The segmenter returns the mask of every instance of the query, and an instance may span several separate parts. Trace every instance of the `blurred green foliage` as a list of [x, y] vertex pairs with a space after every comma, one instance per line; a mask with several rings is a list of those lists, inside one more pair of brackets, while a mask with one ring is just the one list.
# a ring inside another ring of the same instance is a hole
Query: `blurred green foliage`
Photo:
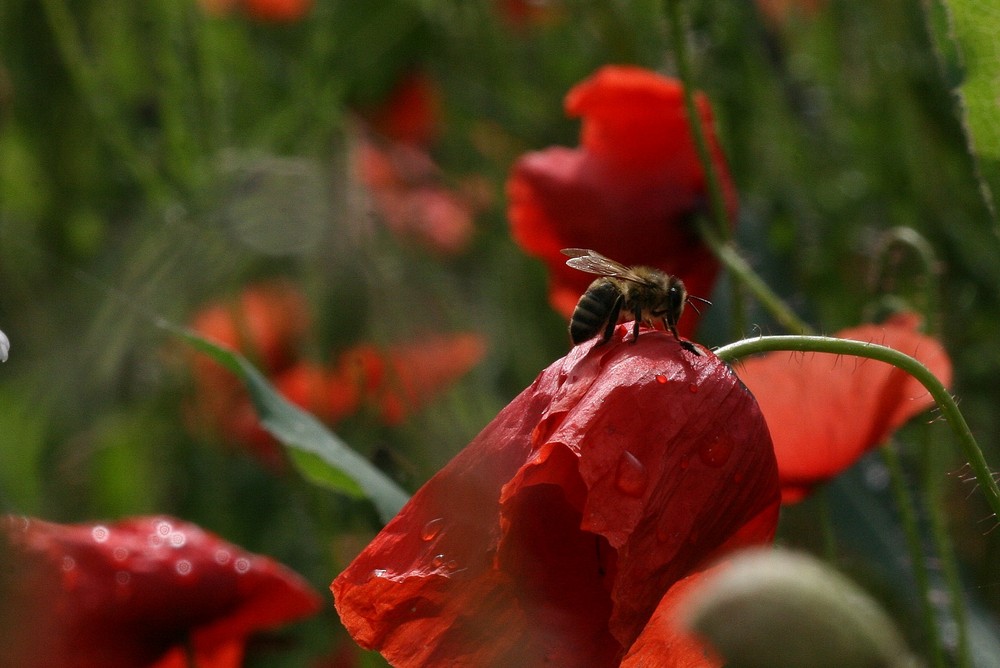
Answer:
[[[540, 25], [514, 25], [502, 17], [501, 3], [434, 0], [318, 0], [304, 19], [288, 24], [258, 23], [238, 14], [211, 17], [193, 0], [6, 0], [0, 7], [0, 326], [12, 342], [10, 360], [0, 368], [0, 501], [4, 510], [71, 522], [157, 512], [176, 514], [295, 567], [322, 590], [375, 527], [370, 508], [259, 464], [185, 428], [185, 406], [191, 399], [187, 349], [154, 326], [158, 317], [183, 324], [202, 303], [231, 297], [253, 279], [282, 274], [302, 285], [318, 316], [304, 354], [322, 361], [358, 341], [393, 343], [440, 332], [478, 331], [490, 341], [487, 359], [443, 396], [396, 428], [359, 414], [338, 425], [338, 434], [365, 456], [383, 460], [406, 488], [415, 490], [544, 367], [567, 350], [565, 323], [547, 306], [544, 270], [512, 244], [504, 216], [504, 179], [513, 160], [523, 151], [577, 143], [578, 124], [561, 112], [564, 92], [603, 64], [628, 62], [672, 73], [673, 59], [659, 2], [553, 2], [555, 13]], [[875, 317], [893, 295], [922, 310], [953, 356], [960, 404], [992, 463], [1000, 461], [1000, 261], [997, 226], [982, 196], [953, 88], [965, 80], [965, 65], [946, 39], [948, 17], [937, 3], [850, 0], [825, 4], [814, 15], [767, 21], [751, 2], [688, 3], [697, 82], [708, 94], [741, 199], [739, 241], [755, 268], [819, 331], [830, 332]], [[477, 216], [473, 243], [459, 255], [443, 257], [388, 232], [360, 205], [349, 159], [361, 113], [380, 104], [405, 72], [428, 72], [443, 94], [443, 117], [432, 154], [448, 184], [478, 174], [490, 185], [491, 205]], [[876, 590], [903, 621], [917, 616], [895, 569], [901, 543], [892, 541], [893, 512], [867, 460], [828, 493], [841, 562]], [[985, 609], [976, 621], [989, 627], [1000, 609], [1000, 530], [961, 475], [961, 462], [942, 430], [935, 430], [935, 484], [940, 485], [971, 597]], [[341, 642], [332, 608], [325, 615], [256, 648], [262, 664], [303, 665]], [[822, 551], [823, 497], [785, 511], [783, 542]], [[699, 338], [713, 346], [758, 331], [778, 333], [765, 313], [753, 311], [754, 331], [733, 333], [726, 324], [727, 284], [722, 281]], [[885, 234], [900, 226], [924, 236], [936, 255], [930, 271], [910, 254], [880, 254]], [[925, 483], [915, 448], [919, 424], [902, 434], [904, 464], [917, 490]]]

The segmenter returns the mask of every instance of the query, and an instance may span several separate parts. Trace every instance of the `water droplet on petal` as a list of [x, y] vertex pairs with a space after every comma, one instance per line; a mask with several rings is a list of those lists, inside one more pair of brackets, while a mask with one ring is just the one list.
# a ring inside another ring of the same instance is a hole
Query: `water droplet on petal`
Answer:
[[682, 470], [687, 470], [690, 465], [690, 458], [685, 455], [680, 459], [679, 466]]
[[175, 548], [179, 548], [183, 546], [186, 542], [186, 535], [182, 532], [178, 531], [176, 532], [172, 532], [169, 537], [169, 542], [171, 546]]
[[691, 383], [693, 384], [689, 384], [689, 392], [693, 394], [698, 392], [699, 389], [697, 384]]
[[110, 535], [110, 532], [108, 528], [102, 525], [99, 525], [92, 528], [91, 535], [94, 541], [98, 543], [103, 543], [107, 541]]
[[375, 569], [372, 573], [374, 577], [382, 578], [386, 576], [388, 571], [385, 569]]
[[434, 568], [440, 568], [445, 562], [445, 556], [442, 554], [437, 554], [432, 559], [431, 563]]
[[115, 579], [116, 583], [120, 586], [126, 586], [130, 582], [131, 576], [129, 572], [125, 571], [117, 571], [115, 574]]
[[444, 522], [444, 518], [437, 518], [427, 522], [422, 529], [420, 536], [423, 541], [431, 541], [439, 535], [443, 527]]
[[172, 525], [168, 522], [162, 521], [157, 523], [156, 527], [156, 531], [159, 536], [166, 538], [173, 530]]
[[175, 569], [178, 574], [182, 576], [189, 575], [192, 571], [193, 567], [190, 561], [185, 559], [183, 559], [178, 561], [175, 565]]
[[62, 560], [62, 570], [66, 572], [72, 571], [76, 567], [75, 558], [68, 556], [64, 556]]
[[250, 569], [250, 562], [248, 559], [241, 557], [236, 560], [234, 564], [234, 568], [238, 573], [243, 574], [247, 573]]
[[661, 374], [655, 375], [655, 379], [658, 383], [662, 384], [666, 384], [668, 381], [667, 377]]
[[446, 565], [447, 568], [451, 570], [455, 570], [458, 568], [458, 564], [456, 560], [449, 560]]
[[716, 436], [713, 441], [702, 446], [699, 452], [701, 460], [707, 465], [715, 467], [721, 467], [727, 462], [734, 448], [732, 441]]
[[618, 462], [615, 477], [616, 487], [624, 494], [635, 497], [641, 496], [647, 486], [648, 475], [644, 466], [641, 461], [628, 451], [624, 451]]
[[215, 552], [214, 557], [215, 562], [220, 565], [224, 565], [228, 563], [231, 559], [231, 555], [229, 551], [224, 549], [220, 549]]
[[120, 546], [113, 549], [113, 556], [115, 560], [120, 561], [124, 561], [128, 558], [129, 554], [129, 550], [124, 547]]

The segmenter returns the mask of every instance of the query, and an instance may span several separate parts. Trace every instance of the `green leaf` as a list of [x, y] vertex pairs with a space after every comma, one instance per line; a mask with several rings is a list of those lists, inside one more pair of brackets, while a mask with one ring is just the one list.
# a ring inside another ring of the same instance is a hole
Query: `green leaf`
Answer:
[[161, 326], [182, 337], [197, 349], [207, 354], [238, 376], [248, 391], [263, 427], [287, 448], [292, 461], [306, 477], [315, 483], [357, 498], [371, 499], [383, 522], [390, 520], [408, 500], [408, 496], [398, 485], [329, 431], [313, 416], [292, 404], [281, 396], [258, 370], [242, 355], [203, 338], [191, 331], [168, 323], [161, 323]]
[[[971, 150], [976, 161], [982, 189], [987, 202], [996, 217], [1000, 197], [1000, 39], [1000, 4], [987, 0], [941, 0], [949, 15], [949, 34], [955, 45], [964, 75], [958, 90], [962, 101], [963, 119]], [[934, 15], [930, 21], [934, 29]]]

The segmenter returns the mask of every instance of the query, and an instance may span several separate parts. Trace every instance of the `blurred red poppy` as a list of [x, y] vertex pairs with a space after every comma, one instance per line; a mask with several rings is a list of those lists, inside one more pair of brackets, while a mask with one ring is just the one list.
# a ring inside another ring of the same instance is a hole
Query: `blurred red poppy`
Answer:
[[251, 634], [317, 613], [322, 602], [300, 576], [268, 558], [249, 553], [189, 523], [163, 516], [130, 518], [111, 524], [62, 525], [24, 518], [7, 517], [0, 524], [0, 555], [6, 560], [0, 578], [0, 637], [0, 665], [24, 668], [59, 666], [63, 668], [169, 667], [234, 668], [241, 665], [245, 642]]
[[[523, 156], [515, 163], [507, 187], [510, 202], [508, 213], [514, 238], [525, 251], [542, 259], [548, 266], [550, 278], [550, 301], [567, 318], [593, 277], [567, 267], [560, 249], [570, 247], [590, 248], [626, 265], [648, 265], [681, 277], [692, 295], [709, 297], [718, 271], [717, 261], [701, 241], [692, 219], [708, 209], [705, 178], [697, 157], [683, 103], [681, 83], [635, 66], [607, 66], [571, 90], [564, 101], [568, 115], [583, 117], [580, 148], [555, 147]], [[736, 218], [736, 195], [712, 127], [712, 115], [707, 99], [700, 94], [695, 98], [716, 167], [721, 176], [731, 220]], [[695, 314], [686, 316], [679, 325], [682, 334], [689, 337], [697, 324]]]
[[[485, 353], [485, 341], [476, 334], [434, 335], [412, 342], [381, 348], [364, 343], [342, 352], [330, 367], [301, 359], [298, 350], [311, 320], [304, 298], [290, 283], [262, 283], [247, 288], [233, 306], [213, 304], [196, 314], [191, 327], [200, 335], [255, 360], [282, 396], [331, 425], [363, 409], [370, 409], [384, 424], [396, 426], [476, 365]], [[281, 469], [284, 460], [278, 442], [262, 428], [247, 394], [239, 380], [228, 370], [206, 356], [198, 354], [193, 360], [197, 399], [187, 412], [192, 423], [210, 427], [232, 444], [248, 449], [269, 466]]]
[[[231, 303], [216, 303], [208, 305], [195, 315], [190, 326], [199, 335], [225, 347], [240, 352], [257, 365], [269, 377], [278, 378], [292, 369], [299, 356], [298, 350], [311, 323], [311, 317], [304, 297], [292, 284], [282, 281], [270, 281], [249, 286]], [[195, 386], [195, 398], [187, 412], [189, 423], [216, 428], [230, 442], [249, 449], [270, 466], [280, 468], [284, 460], [272, 437], [260, 427], [255, 412], [241, 383], [230, 371], [207, 356], [196, 353], [192, 358]]]
[[363, 647], [377, 649], [395, 666], [615, 666], [643, 630], [662, 596], [677, 582], [727, 549], [772, 540], [779, 499], [776, 465], [766, 426], [753, 398], [728, 367], [707, 351], [699, 356], [683, 350], [671, 335], [648, 330], [634, 344], [625, 326], [619, 326], [608, 344], [584, 343], [542, 372], [533, 384], [510, 403], [465, 450], [433, 477], [331, 585], [344, 626]]
[[352, 158], [359, 181], [369, 189], [372, 205], [387, 228], [402, 239], [418, 242], [426, 248], [447, 255], [458, 253], [466, 248], [474, 231], [474, 215], [487, 204], [480, 199], [478, 191], [467, 192], [450, 188], [444, 185], [440, 169], [425, 150], [414, 145], [402, 143], [380, 143], [370, 139], [362, 139], [356, 148]]
[[439, 89], [433, 79], [424, 72], [414, 71], [403, 76], [386, 99], [377, 107], [364, 114], [369, 124], [378, 134], [392, 141], [424, 146], [430, 145], [436, 137], [440, 128], [441, 116], [441, 97]]
[[199, 0], [199, 4], [206, 13], [214, 15], [226, 15], [238, 8], [250, 18], [267, 23], [288, 23], [302, 19], [310, 10], [313, 4], [312, 0]]
[[[776, 352], [741, 362], [734, 370], [756, 397], [769, 426], [777, 456], [784, 503], [791, 503], [802, 499], [812, 487], [844, 471], [868, 451], [884, 443], [891, 433], [911, 418], [933, 405], [933, 400], [922, 385], [909, 375], [890, 365], [872, 360], [817, 353]], [[947, 385], [951, 383], [952, 371], [950, 360], [940, 343], [918, 332], [919, 316], [901, 313], [881, 325], [868, 324], [838, 332], [835, 337], [885, 345], [917, 358]]]
[[514, 28], [523, 29], [533, 26], [544, 26], [556, 23], [568, 15], [562, 0], [495, 0], [494, 5], [501, 18]]

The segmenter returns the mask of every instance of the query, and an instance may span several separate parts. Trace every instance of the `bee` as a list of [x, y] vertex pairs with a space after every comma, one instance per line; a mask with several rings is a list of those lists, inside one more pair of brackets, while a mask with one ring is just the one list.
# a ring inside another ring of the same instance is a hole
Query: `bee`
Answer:
[[570, 257], [565, 264], [576, 269], [601, 276], [593, 281], [576, 305], [570, 321], [569, 332], [574, 345], [594, 338], [603, 331], [601, 343], [607, 342], [611, 337], [623, 309], [634, 315], [633, 340], [638, 340], [640, 324], [644, 322], [652, 326], [654, 319], [659, 319], [681, 345], [692, 353], [700, 354], [690, 342], [681, 340], [676, 327], [686, 305], [692, 298], [710, 304], [707, 300], [689, 295], [681, 279], [654, 268], [639, 266], [630, 268], [589, 249], [570, 248], [560, 251]]

